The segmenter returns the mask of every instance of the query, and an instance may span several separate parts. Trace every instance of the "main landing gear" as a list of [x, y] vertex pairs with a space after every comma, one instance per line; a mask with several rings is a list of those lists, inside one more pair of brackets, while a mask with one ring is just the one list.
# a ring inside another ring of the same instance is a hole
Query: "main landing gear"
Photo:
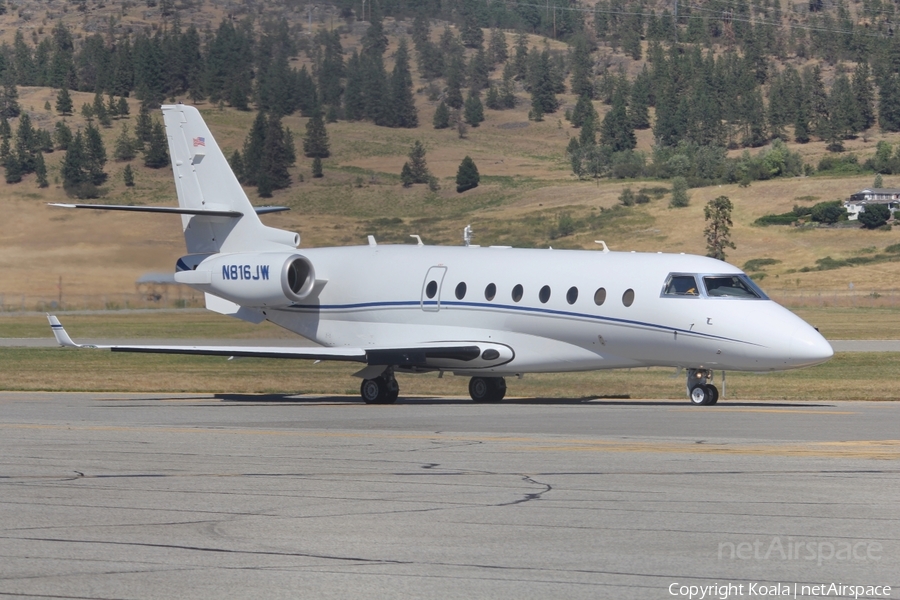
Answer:
[[500, 377], [472, 377], [469, 383], [469, 392], [472, 399], [475, 403], [496, 403], [501, 401], [505, 395], [506, 391], [506, 383], [504, 378]]
[[366, 404], [392, 404], [396, 402], [399, 394], [399, 386], [394, 376], [393, 369], [388, 367], [379, 377], [371, 379], [364, 379], [361, 384], [360, 393], [363, 400]]
[[711, 383], [712, 379], [712, 372], [704, 369], [688, 369], [687, 381], [688, 393], [692, 404], [697, 405], [713, 405], [717, 403], [719, 396], [719, 392], [717, 387]]

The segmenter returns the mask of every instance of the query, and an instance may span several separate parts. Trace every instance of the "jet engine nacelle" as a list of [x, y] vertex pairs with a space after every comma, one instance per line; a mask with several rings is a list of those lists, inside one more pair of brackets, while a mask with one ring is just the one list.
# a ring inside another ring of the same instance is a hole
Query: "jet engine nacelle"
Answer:
[[179, 265], [191, 266], [191, 270], [182, 270], [175, 273], [176, 281], [247, 307], [283, 307], [309, 298], [316, 288], [316, 274], [311, 261], [302, 255], [294, 253], [231, 253], [210, 255], [194, 266], [189, 257], [184, 257], [179, 261]]

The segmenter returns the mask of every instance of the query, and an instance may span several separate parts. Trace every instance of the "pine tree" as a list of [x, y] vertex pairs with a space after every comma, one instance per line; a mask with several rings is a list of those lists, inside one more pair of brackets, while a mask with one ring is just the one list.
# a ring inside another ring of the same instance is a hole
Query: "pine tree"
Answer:
[[13, 74], [11, 69], [7, 69], [6, 73], [3, 76], [3, 86], [0, 92], [0, 115], [9, 118], [13, 118], [19, 115], [21, 111], [18, 101], [18, 93]]
[[581, 130], [579, 134], [579, 146], [582, 148], [590, 147], [596, 144], [596, 127], [594, 119], [590, 116], [582, 122]]
[[101, 184], [107, 179], [107, 175], [104, 171], [104, 166], [107, 161], [107, 157], [104, 144], [98, 129], [90, 123], [85, 130], [85, 140], [84, 145], [86, 161], [85, 164], [88, 171], [91, 183], [96, 186]]
[[143, 149], [145, 144], [150, 142], [152, 135], [153, 122], [146, 106], [142, 104], [138, 114], [135, 126], [135, 133], [139, 147], [139, 148]]
[[720, 196], [713, 200], [710, 200], [704, 208], [704, 216], [706, 221], [710, 221], [704, 231], [707, 247], [707, 252], [706, 256], [724, 261], [726, 257], [725, 248], [735, 249], [735, 245], [730, 239], [730, 228], [733, 224], [731, 217], [733, 206], [729, 198], [725, 196]]
[[313, 178], [323, 178], [323, 170], [322, 161], [320, 157], [315, 157], [312, 164], [312, 174]]
[[465, 122], [474, 127], [478, 127], [484, 120], [484, 111], [482, 103], [477, 93], [471, 90], [465, 102], [464, 114]]
[[413, 128], [418, 126], [418, 118], [413, 95], [413, 84], [410, 71], [407, 45], [405, 39], [401, 39], [395, 58], [395, 65], [391, 77], [391, 104], [393, 111], [393, 122], [394, 127]]
[[620, 90], [615, 94], [611, 110], [605, 115], [600, 128], [601, 144], [610, 148], [614, 152], [620, 152], [634, 149], [636, 145], [636, 138], [628, 116], [624, 91]]
[[329, 143], [325, 126], [320, 113], [315, 113], [308, 121], [306, 125], [306, 136], [303, 143], [305, 157], [313, 157], [326, 158], [330, 156]]
[[441, 129], [448, 128], [450, 124], [450, 111], [446, 104], [442, 101], [435, 111], [433, 118], [433, 127], [436, 129]]
[[114, 156], [116, 160], [123, 161], [129, 161], [134, 159], [136, 155], [135, 141], [131, 137], [128, 132], [128, 124], [123, 122], [120, 134], [115, 141]]
[[291, 181], [288, 169], [291, 163], [292, 151], [288, 150], [284, 130], [280, 120], [277, 116], [273, 115], [268, 118], [262, 157], [260, 164], [261, 172], [258, 184], [258, 191], [260, 195], [266, 197], [266, 193], [271, 194], [271, 191], [288, 187]]
[[503, 108], [509, 109], [514, 108], [516, 104], [515, 87], [512, 64], [508, 62], [504, 68], [503, 77], [500, 93], [500, 101]]
[[11, 127], [8, 120], [0, 114], [0, 138], [8, 140], [11, 136]]
[[63, 87], [58, 91], [56, 95], [55, 110], [60, 114], [64, 116], [68, 116], [72, 114], [73, 108], [73, 102], [70, 94], [67, 88]]
[[22, 167], [15, 152], [9, 152], [4, 162], [6, 183], [11, 184], [17, 183], [21, 181], [23, 177]]
[[118, 118], [119, 114], [118, 109], [118, 104], [114, 96], [110, 93], [108, 96], [106, 108], [107, 112], [111, 118]]
[[854, 131], [864, 131], [875, 125], [874, 100], [874, 90], [872, 85], [868, 63], [865, 61], [860, 61], [857, 65], [852, 82], [852, 87], [857, 106], [858, 122], [854, 124]]
[[267, 118], [264, 112], [260, 111], [257, 115], [247, 137], [244, 142], [241, 154], [243, 158], [243, 177], [240, 182], [246, 185], [255, 187], [258, 183], [257, 179], [262, 170], [261, 161], [267, 128]]
[[236, 149], [228, 159], [229, 165], [236, 178], [240, 181], [244, 181], [244, 166], [240, 151]]
[[404, 162], [401, 172], [400, 176], [403, 187], [411, 187], [415, 183], [411, 168], [410, 167], [408, 162]]
[[501, 110], [503, 107], [497, 87], [492, 82], [488, 89], [485, 100], [485, 106], [492, 110]]
[[522, 80], [526, 79], [528, 75], [528, 53], [527, 36], [523, 33], [519, 33], [516, 38], [513, 62], [512, 61], [515, 79]]
[[47, 168], [42, 153], [38, 152], [36, 156], [35, 167], [36, 180], [39, 188], [47, 188], [49, 184], [47, 177]]
[[476, 12], [475, 2], [471, 0], [464, 0], [461, 4], [461, 8], [463, 23], [461, 29], [461, 38], [464, 45], [470, 48], [480, 48], [483, 46], [484, 38], [483, 32], [478, 22], [478, 18]]
[[488, 87], [489, 83], [489, 65], [484, 50], [480, 47], [472, 58], [468, 67], [468, 80], [469, 88], [473, 90], [480, 91]]
[[460, 109], [463, 105], [462, 87], [463, 85], [463, 67], [462, 60], [458, 57], [454, 57], [448, 70], [447, 79], [447, 89], [445, 99], [446, 104], [450, 107], [456, 109]]
[[575, 107], [571, 114], [571, 122], [574, 128], [580, 127], [587, 118], [590, 118], [596, 121], [598, 119], [598, 115], [593, 105], [588, 96], [583, 95], [578, 98]]
[[36, 136], [34, 128], [32, 127], [29, 114], [26, 112], [21, 115], [16, 133], [16, 139], [15, 152], [17, 156], [18, 165], [23, 175], [31, 173], [35, 171], [37, 148]]
[[54, 141], [57, 149], [66, 151], [73, 138], [71, 130], [64, 121], [59, 121], [55, 124], [54, 137]]
[[365, 114], [365, 108], [364, 99], [362, 91], [362, 76], [360, 59], [355, 49], [346, 67], [347, 78], [344, 93], [344, 97], [345, 117], [351, 121], [355, 121], [363, 119]]
[[538, 121], [542, 120], [544, 114], [556, 112], [558, 104], [554, 89], [554, 85], [551, 74], [549, 50], [545, 50], [534, 59], [529, 70], [529, 82], [532, 99], [532, 112], [534, 120]]
[[572, 92], [580, 97], [594, 98], [593, 71], [593, 64], [587, 42], [583, 37], [578, 37], [574, 44], [574, 48], [571, 59], [571, 68], [572, 74], [571, 84]]
[[61, 166], [61, 172], [64, 189], [71, 195], [79, 197], [90, 197], [96, 193], [95, 187], [90, 183], [90, 175], [87, 165], [87, 157], [85, 152], [84, 141], [81, 131], [77, 131], [69, 144]]
[[94, 97], [92, 105], [92, 110], [93, 114], [97, 119], [101, 126], [106, 128], [111, 127], [111, 120], [105, 103], [101, 94], [97, 92]]
[[121, 117], [127, 117], [130, 113], [129, 105], [127, 101], [124, 97], [119, 97], [117, 104], [117, 114]]
[[504, 32], [500, 29], [495, 28], [491, 30], [491, 34], [489, 42], [488, 55], [489, 62], [492, 67], [500, 63], [505, 63], [509, 57], [507, 42]]
[[461, 193], [478, 186], [480, 181], [480, 175], [474, 162], [469, 156], [465, 156], [458, 169], [456, 178], [457, 192]]
[[425, 157], [426, 151], [424, 146], [421, 142], [417, 140], [412, 147], [408, 156], [409, 160], [408, 163], [411, 173], [413, 183], [427, 183], [431, 175], [428, 169]]
[[153, 123], [147, 148], [144, 152], [144, 165], [150, 168], [158, 169], [167, 166], [169, 162], [168, 146], [165, 132], [161, 124], [158, 121]]
[[127, 164], [123, 172], [123, 177], [124, 183], [126, 187], [134, 187], [135, 183], [134, 178], [134, 173], [132, 169], [130, 164]]
[[896, 74], [887, 74], [882, 79], [879, 89], [878, 121], [882, 130], [891, 132], [896, 131], [900, 131], [900, 80]]

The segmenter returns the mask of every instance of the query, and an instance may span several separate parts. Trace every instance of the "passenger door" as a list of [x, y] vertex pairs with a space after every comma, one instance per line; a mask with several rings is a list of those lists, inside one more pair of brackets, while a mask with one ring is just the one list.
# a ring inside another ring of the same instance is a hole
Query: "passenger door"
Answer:
[[420, 300], [420, 306], [423, 311], [436, 312], [440, 311], [440, 297], [443, 281], [448, 267], [440, 266], [434, 266], [429, 269], [423, 282]]

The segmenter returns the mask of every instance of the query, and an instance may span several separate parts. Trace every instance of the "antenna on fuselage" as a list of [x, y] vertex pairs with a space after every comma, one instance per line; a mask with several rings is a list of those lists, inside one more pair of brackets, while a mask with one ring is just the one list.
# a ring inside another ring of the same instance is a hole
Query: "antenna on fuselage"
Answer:
[[473, 231], [471, 225], [467, 225], [464, 229], [463, 234], [464, 246], [469, 247], [470, 246], [473, 238]]

